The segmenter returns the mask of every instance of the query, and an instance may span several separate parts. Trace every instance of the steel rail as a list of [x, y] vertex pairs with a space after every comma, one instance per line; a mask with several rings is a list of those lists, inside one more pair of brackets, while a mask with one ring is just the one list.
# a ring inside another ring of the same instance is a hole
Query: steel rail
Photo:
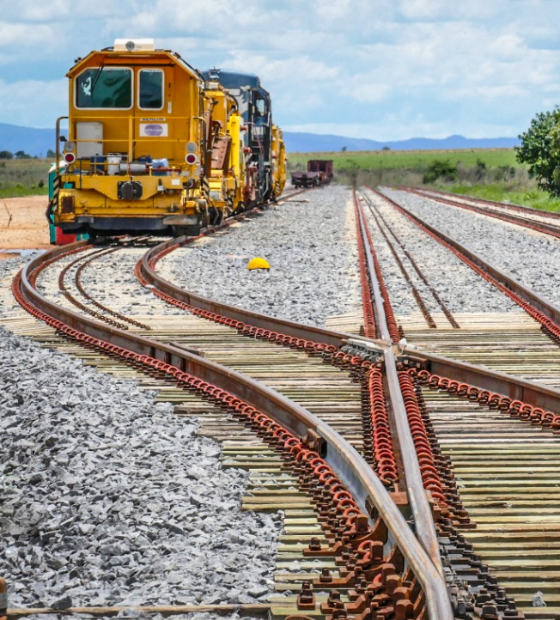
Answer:
[[[419, 462], [416, 456], [416, 451], [398, 378], [396, 362], [392, 349], [387, 349], [383, 352], [390, 401], [399, 445], [401, 451], [408, 496], [418, 536], [439, 574], [443, 576], [443, 571], [435, 525], [432, 512], [423, 480]], [[368, 243], [367, 224], [363, 210], [357, 199], [355, 191], [353, 191], [354, 201], [358, 208], [360, 227], [368, 261], [368, 268], [377, 312], [376, 323], [383, 338], [389, 337], [389, 330], [387, 324], [382, 302], [379, 283], [373, 265], [372, 253]]]
[[395, 426], [403, 464], [408, 496], [417, 533], [419, 539], [428, 553], [439, 574], [443, 576], [443, 569], [440, 554], [440, 548], [432, 511], [422, 475], [418, 458], [398, 377], [396, 361], [392, 349], [384, 350], [384, 358], [387, 382]]
[[373, 296], [373, 304], [374, 308], [377, 333], [378, 338], [390, 343], [391, 339], [388, 326], [379, 283], [376, 274], [373, 256], [366, 231], [366, 226], [365, 217], [363, 211], [360, 207], [354, 190], [353, 195], [354, 203], [357, 209], [359, 223], [366, 259], [367, 268], [369, 275], [371, 289]]
[[[465, 383], [469, 383], [483, 390], [488, 390], [531, 405], [560, 412], [560, 390], [499, 371], [412, 348], [405, 348], [396, 359], [397, 365], [401, 365], [428, 369], [430, 373]], [[378, 347], [362, 340], [354, 339], [349, 339], [347, 344], [356, 349], [362, 349], [365, 354], [379, 351]]]
[[541, 408], [560, 412], [560, 390], [517, 377], [498, 371], [426, 352], [406, 348], [399, 360], [413, 363], [426, 363], [429, 371], [433, 374], [466, 383], [470, 383], [482, 389], [491, 391]]
[[[556, 212], [545, 211], [531, 207], [510, 203], [503, 203], [462, 194], [454, 194], [432, 189], [414, 188], [418, 189], [427, 195], [428, 193], [440, 195], [446, 197], [457, 198], [461, 198], [482, 204], [492, 205], [500, 208], [505, 211], [516, 211], [529, 214], [527, 215], [538, 215], [552, 219], [560, 219], [560, 213]], [[402, 188], [405, 189], [413, 189], [411, 188]]]
[[416, 188], [403, 188], [403, 190], [423, 198], [465, 210], [470, 211], [508, 223], [539, 232], [543, 234], [547, 234], [556, 238], [560, 238], [560, 226], [528, 218], [518, 216], [508, 213], [504, 208], [501, 213], [497, 211], [452, 199], [444, 195], [431, 195], [423, 191]]
[[271, 389], [238, 372], [179, 348], [114, 328], [60, 307], [37, 291], [31, 283], [32, 273], [61, 255], [85, 245], [86, 241], [51, 250], [32, 260], [26, 265], [21, 274], [20, 290], [26, 301], [37, 309], [82, 333], [106, 341], [133, 352], [148, 355], [214, 384], [267, 413], [297, 436], [307, 438], [311, 430], [324, 441], [324, 459], [351, 491], [357, 502], [367, 515], [366, 502], [371, 502], [386, 525], [393, 539], [421, 584], [425, 594], [430, 620], [452, 620], [453, 616], [445, 581], [435, 567], [431, 559], [412, 532], [403, 516], [376, 475], [356, 450], [334, 430], [302, 407]]
[[489, 264], [477, 254], [469, 250], [457, 241], [429, 224], [424, 220], [404, 207], [374, 188], [368, 187], [368, 189], [388, 202], [401, 212], [419, 225], [423, 227], [436, 237], [440, 239], [471, 261], [481, 269], [494, 278], [502, 285], [518, 295], [524, 300], [554, 322], [560, 325], [560, 309], [540, 296], [532, 290], [522, 284], [509, 274]]
[[[419, 267], [417, 263], [383, 215], [377, 208], [375, 209], [371, 199], [368, 195], [363, 194], [369, 209], [371, 213], [383, 223], [387, 230], [397, 243], [409, 261], [413, 269], [421, 280], [427, 287], [431, 293], [434, 299], [441, 309], [452, 326], [456, 329], [460, 327], [450, 311], [440, 298], [438, 293], [430, 283]], [[398, 263], [400, 261], [394, 249], [391, 249]], [[379, 228], [385, 238], [386, 234], [378, 223]]]
[[294, 197], [311, 190], [312, 188], [302, 188], [304, 189], [299, 189], [290, 193], [286, 195], [282, 194], [276, 201], [276, 204], [279, 204], [285, 201], [287, 201]]

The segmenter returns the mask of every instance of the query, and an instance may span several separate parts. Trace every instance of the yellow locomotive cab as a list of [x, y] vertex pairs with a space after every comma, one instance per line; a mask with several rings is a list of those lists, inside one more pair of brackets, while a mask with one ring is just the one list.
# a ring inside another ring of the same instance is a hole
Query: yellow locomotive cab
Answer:
[[198, 73], [173, 52], [154, 49], [153, 43], [144, 40], [142, 45], [116, 43], [113, 49], [89, 54], [70, 70], [68, 136], [61, 135], [60, 122], [56, 125], [65, 168], [60, 178], [54, 209], [55, 224], [68, 232], [112, 233], [125, 232], [197, 232], [208, 219], [208, 187], [201, 172], [206, 162], [203, 148], [205, 127], [203, 81]]

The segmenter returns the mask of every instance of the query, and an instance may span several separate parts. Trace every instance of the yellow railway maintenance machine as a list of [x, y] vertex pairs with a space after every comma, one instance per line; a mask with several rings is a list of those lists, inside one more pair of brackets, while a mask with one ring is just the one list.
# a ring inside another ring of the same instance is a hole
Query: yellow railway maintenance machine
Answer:
[[[233, 105], [214, 105], [205, 92], [205, 84], [201, 74], [175, 53], [156, 49], [152, 39], [128, 40], [117, 40], [112, 48], [92, 52], [83, 59], [79, 59], [69, 72], [69, 116], [57, 120], [57, 160], [66, 162], [56, 180], [50, 207], [56, 225], [65, 233], [88, 233], [92, 236], [127, 233], [136, 234], [198, 234], [201, 227], [221, 218], [223, 210], [235, 200], [235, 185], [243, 170], [231, 172], [227, 168], [232, 157], [239, 159], [241, 128]], [[68, 135], [62, 135], [61, 122], [68, 118]], [[221, 107], [220, 118], [213, 122], [212, 113]], [[211, 139], [221, 154], [213, 153]]]

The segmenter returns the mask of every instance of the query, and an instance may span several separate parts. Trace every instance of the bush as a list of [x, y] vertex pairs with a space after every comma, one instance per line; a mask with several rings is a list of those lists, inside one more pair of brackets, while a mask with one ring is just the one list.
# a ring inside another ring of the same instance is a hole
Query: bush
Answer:
[[456, 180], [457, 176], [457, 165], [453, 165], [449, 160], [434, 160], [428, 167], [423, 177], [423, 184], [434, 184], [439, 178], [450, 182]]
[[556, 141], [558, 147], [558, 140], [555, 136], [555, 131], [559, 118], [559, 107], [551, 112], [540, 113], [532, 120], [529, 128], [526, 132], [518, 135], [522, 142], [521, 146], [516, 148], [516, 154], [518, 162], [529, 164], [529, 173], [536, 178], [539, 188], [555, 196], [560, 196], [560, 181], [557, 177], [557, 158], [554, 152]]

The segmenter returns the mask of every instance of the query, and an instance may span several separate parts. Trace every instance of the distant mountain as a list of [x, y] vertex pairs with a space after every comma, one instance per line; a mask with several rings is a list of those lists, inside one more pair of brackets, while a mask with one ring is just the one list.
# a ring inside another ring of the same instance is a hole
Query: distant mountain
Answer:
[[[381, 150], [386, 145], [392, 150], [425, 150], [499, 148], [512, 148], [520, 143], [518, 138], [501, 138], [473, 139], [455, 135], [442, 139], [414, 138], [402, 141], [389, 141], [383, 142], [365, 139], [350, 138], [341, 136], [306, 133], [284, 132], [284, 137], [288, 152], [329, 152], [340, 151], [344, 146], [349, 151]], [[55, 149], [55, 130], [24, 127], [0, 123], [0, 151], [5, 150], [13, 152], [22, 150], [33, 156], [45, 156], [48, 149]]]
[[402, 141], [390, 141], [382, 142], [365, 139], [360, 139], [331, 135], [322, 135], [307, 133], [284, 132], [287, 152], [331, 152], [340, 151], [344, 146], [349, 151], [356, 151], [379, 150], [386, 146], [393, 150], [440, 150], [498, 148], [512, 148], [520, 143], [519, 138], [504, 138], [470, 139], [456, 134], [443, 139], [415, 138]]
[[45, 157], [48, 149], [55, 150], [55, 129], [30, 128], [0, 123], [0, 151], [5, 150], [9, 151], [13, 153], [22, 150], [33, 156], [40, 156]]

